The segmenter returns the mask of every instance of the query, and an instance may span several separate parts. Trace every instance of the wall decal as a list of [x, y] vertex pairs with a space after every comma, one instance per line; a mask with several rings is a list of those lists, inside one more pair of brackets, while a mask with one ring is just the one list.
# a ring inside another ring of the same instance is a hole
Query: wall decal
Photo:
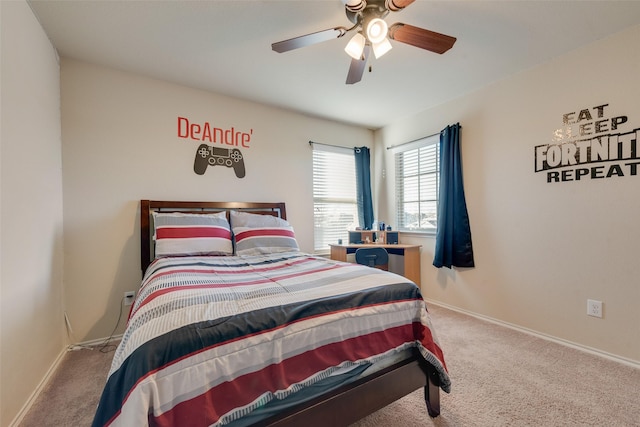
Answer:
[[552, 183], [618, 177], [637, 176], [640, 163], [639, 141], [640, 127], [626, 132], [628, 117], [624, 115], [608, 116], [605, 110], [610, 104], [604, 104], [563, 114], [563, 127], [553, 132], [552, 143], [539, 145], [534, 148], [535, 164], [535, 172], [546, 172], [547, 183]]
[[239, 149], [231, 149], [209, 146], [206, 144], [200, 144], [196, 153], [194, 163], [194, 170], [196, 174], [200, 175], [204, 174], [208, 166], [221, 166], [232, 167], [237, 177], [242, 179], [245, 175], [245, 167], [243, 157]]
[[246, 132], [242, 132], [232, 127], [225, 129], [213, 126], [208, 122], [199, 123], [191, 121], [187, 118], [178, 116], [177, 121], [177, 135], [179, 138], [222, 145], [236, 147], [234, 148], [227, 148], [201, 143], [196, 151], [194, 162], [194, 172], [199, 175], [203, 175], [209, 166], [223, 166], [234, 169], [236, 177], [240, 178], [244, 178], [246, 174], [243, 154], [238, 147], [249, 149], [253, 132], [253, 128]]
[[182, 117], [178, 117], [178, 137], [193, 140], [235, 146], [240, 146], [244, 148], [248, 148], [251, 141], [251, 137], [254, 129], [250, 129], [248, 133], [239, 131], [233, 127], [225, 129], [212, 126], [208, 121], [201, 124], [191, 122], [186, 118]]

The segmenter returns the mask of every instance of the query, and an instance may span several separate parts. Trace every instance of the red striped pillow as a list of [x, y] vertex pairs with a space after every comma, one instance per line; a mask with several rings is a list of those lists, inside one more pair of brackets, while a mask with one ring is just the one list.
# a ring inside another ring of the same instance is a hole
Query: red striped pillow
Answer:
[[225, 211], [217, 214], [193, 214], [171, 213], [154, 213], [155, 243], [155, 258], [170, 256], [203, 255], [233, 255], [233, 248], [230, 228]]
[[287, 227], [262, 227], [258, 228], [242, 227], [233, 227], [236, 254], [241, 255], [250, 255], [272, 253], [291, 251], [298, 251], [299, 247], [296, 240], [293, 228], [289, 226]]

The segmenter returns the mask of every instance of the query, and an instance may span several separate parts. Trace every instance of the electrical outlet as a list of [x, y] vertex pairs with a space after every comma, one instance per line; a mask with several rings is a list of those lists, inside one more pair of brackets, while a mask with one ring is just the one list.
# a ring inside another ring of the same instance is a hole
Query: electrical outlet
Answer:
[[603, 303], [600, 301], [588, 299], [587, 302], [587, 314], [590, 316], [601, 318], [603, 317]]
[[125, 306], [129, 306], [132, 305], [135, 297], [135, 291], [128, 291], [124, 293], [124, 304]]

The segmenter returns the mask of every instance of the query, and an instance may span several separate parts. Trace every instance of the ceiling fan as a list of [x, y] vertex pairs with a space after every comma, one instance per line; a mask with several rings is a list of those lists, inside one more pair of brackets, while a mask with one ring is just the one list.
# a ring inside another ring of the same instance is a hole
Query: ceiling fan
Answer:
[[359, 82], [362, 78], [368, 58], [372, 50], [376, 58], [381, 57], [392, 48], [389, 39], [441, 54], [449, 50], [456, 43], [456, 38], [443, 34], [402, 23], [395, 23], [390, 26], [383, 19], [391, 12], [400, 11], [416, 0], [341, 0], [345, 5], [346, 16], [354, 25], [349, 28], [339, 26], [278, 42], [272, 44], [272, 49], [280, 53], [341, 37], [356, 29], [356, 33], [344, 49], [352, 58], [346, 81], [346, 85]]

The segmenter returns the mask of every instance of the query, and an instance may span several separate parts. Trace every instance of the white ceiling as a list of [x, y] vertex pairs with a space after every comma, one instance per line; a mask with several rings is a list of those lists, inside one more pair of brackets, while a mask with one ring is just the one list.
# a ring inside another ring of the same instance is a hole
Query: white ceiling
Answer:
[[171, 1], [86, 1], [29, 0], [32, 8], [61, 56], [82, 60], [196, 88], [376, 129], [401, 118], [447, 101], [631, 26], [640, 24], [640, 1], [416, 1], [401, 12], [391, 13], [386, 19], [387, 23], [401, 22], [458, 37], [455, 46], [443, 56], [393, 41], [393, 49], [380, 59], [369, 58], [372, 72], [366, 72], [361, 82], [354, 85], [344, 84], [351, 59], [342, 50], [352, 35], [281, 54], [271, 51], [271, 43], [338, 26], [351, 27], [340, 0], [257, 1], [247, 0]]

